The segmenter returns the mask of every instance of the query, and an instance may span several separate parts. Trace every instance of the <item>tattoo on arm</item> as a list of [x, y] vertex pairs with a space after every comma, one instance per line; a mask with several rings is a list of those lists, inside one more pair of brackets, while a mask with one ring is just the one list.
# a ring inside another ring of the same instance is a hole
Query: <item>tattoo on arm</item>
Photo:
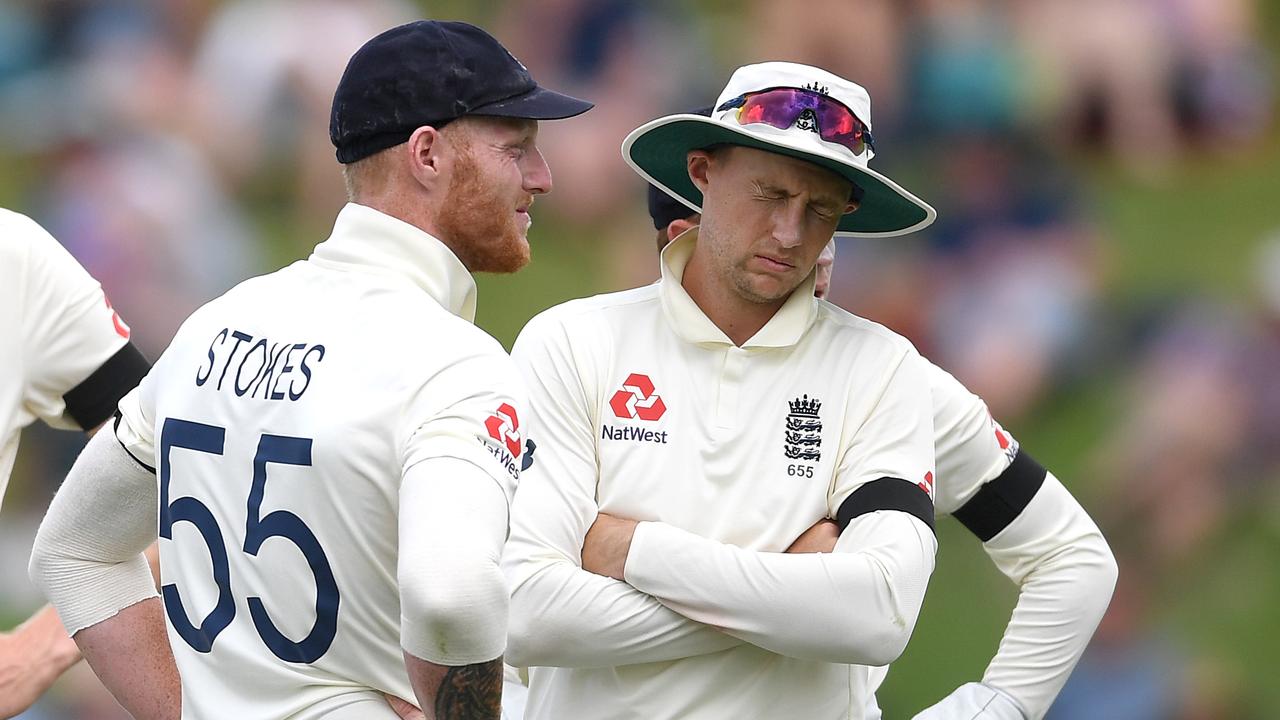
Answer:
[[503, 673], [502, 658], [491, 661], [450, 668], [441, 681], [434, 706], [436, 720], [499, 720]]

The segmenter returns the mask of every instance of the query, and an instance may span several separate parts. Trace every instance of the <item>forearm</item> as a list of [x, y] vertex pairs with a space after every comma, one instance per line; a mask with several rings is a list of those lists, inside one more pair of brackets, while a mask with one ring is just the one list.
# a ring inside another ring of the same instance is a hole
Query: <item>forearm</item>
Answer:
[[983, 545], [999, 568], [1021, 586], [1018, 601], [997, 653], [984, 673], [983, 682], [1010, 695], [1031, 719], [1044, 716], [1085, 649], [1109, 603], [1117, 575], [1115, 560], [1104, 538], [1086, 512], [1056, 478], [1049, 473], [1037, 495], [1006, 529]]
[[641, 523], [635, 532], [625, 570], [626, 581], [684, 616], [720, 628], [730, 634], [775, 653], [818, 661], [878, 665], [889, 663], [901, 653], [914, 626], [933, 565], [936, 542], [928, 526], [903, 512], [879, 512], [859, 517], [844, 531], [833, 554], [786, 554], [749, 551], [720, 543], [659, 523]]
[[69, 667], [79, 660], [80, 654], [75, 644], [67, 634], [59, 618], [51, 606], [46, 606], [11, 633], [0, 633], [0, 718], [8, 718], [23, 712]]
[[104, 685], [133, 717], [139, 720], [175, 720], [181, 716], [181, 683], [166, 633], [163, 606], [158, 598], [149, 598], [119, 611], [109, 619], [77, 632], [73, 637], [85, 658]]
[[406, 652], [403, 656], [417, 700], [427, 720], [500, 720], [503, 670], [501, 658], [479, 663], [457, 666], [448, 666], [431, 663]]
[[605, 667], [672, 660], [717, 652], [741, 644], [741, 640], [687, 618], [627, 584], [585, 571], [567, 560], [547, 560], [523, 582], [513, 588], [507, 661], [520, 666]]

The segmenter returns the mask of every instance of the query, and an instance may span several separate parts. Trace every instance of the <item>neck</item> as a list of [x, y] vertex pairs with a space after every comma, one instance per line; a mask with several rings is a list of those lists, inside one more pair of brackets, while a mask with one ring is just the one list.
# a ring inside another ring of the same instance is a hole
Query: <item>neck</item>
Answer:
[[737, 346], [741, 346], [758, 332], [777, 312], [785, 302], [786, 298], [766, 303], [758, 303], [748, 300], [737, 293], [724, 282], [718, 282], [706, 265], [701, 253], [696, 248], [684, 270], [682, 285], [690, 297], [714, 324]]

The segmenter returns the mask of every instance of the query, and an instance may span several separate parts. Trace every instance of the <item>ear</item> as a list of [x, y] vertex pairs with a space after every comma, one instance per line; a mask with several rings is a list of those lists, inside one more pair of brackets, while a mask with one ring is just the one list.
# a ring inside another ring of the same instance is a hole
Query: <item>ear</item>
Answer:
[[673, 240], [680, 235], [697, 225], [700, 217], [697, 213], [687, 218], [683, 218], [672, 220], [667, 227], [667, 236], [669, 240]]
[[449, 142], [443, 138], [441, 131], [431, 126], [423, 126], [416, 129], [407, 142], [407, 157], [410, 173], [423, 187], [429, 190], [439, 186], [447, 174], [450, 163]]
[[705, 194], [708, 183], [709, 168], [714, 161], [712, 154], [704, 150], [694, 150], [687, 153], [687, 171], [694, 185], [701, 193]]

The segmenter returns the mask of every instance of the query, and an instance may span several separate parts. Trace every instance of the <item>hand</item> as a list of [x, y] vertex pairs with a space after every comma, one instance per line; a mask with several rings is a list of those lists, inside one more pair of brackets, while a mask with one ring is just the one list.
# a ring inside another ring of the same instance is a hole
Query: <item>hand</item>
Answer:
[[624, 568], [637, 522], [613, 516], [606, 513], [599, 513], [596, 520], [586, 534], [582, 551], [582, 568], [591, 572], [623, 581]]
[[793, 554], [806, 553], [829, 553], [833, 552], [840, 533], [839, 525], [833, 521], [825, 518], [820, 520], [803, 533], [789, 546], [785, 552]]
[[1014, 700], [1004, 693], [992, 687], [972, 682], [961, 686], [939, 702], [915, 715], [913, 720], [1025, 720], [1025, 715]]
[[74, 642], [67, 634], [52, 607], [46, 607], [12, 633], [0, 633], [0, 718], [10, 718], [28, 709], [62, 673], [79, 659], [79, 652]]
[[385, 699], [396, 714], [403, 720], [426, 720], [424, 712], [416, 706], [398, 697], [384, 694]]

